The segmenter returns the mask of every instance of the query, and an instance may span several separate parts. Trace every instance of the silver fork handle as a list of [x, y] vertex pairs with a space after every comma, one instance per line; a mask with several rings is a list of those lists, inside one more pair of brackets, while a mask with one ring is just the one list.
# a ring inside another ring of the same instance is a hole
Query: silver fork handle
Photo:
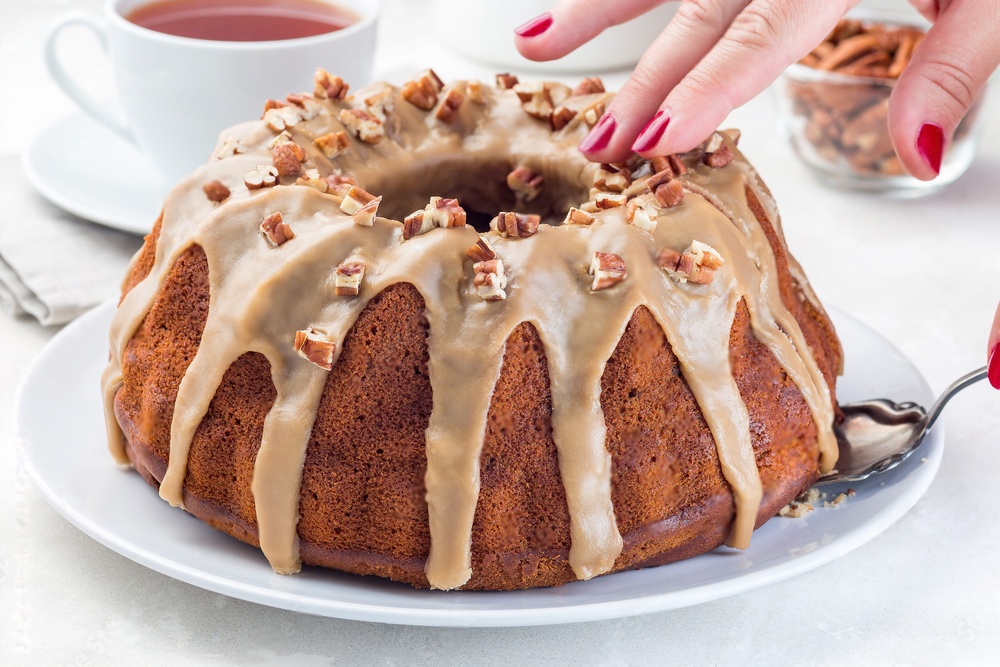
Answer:
[[941, 394], [928, 412], [927, 423], [927, 431], [931, 428], [937, 419], [944, 407], [953, 396], [962, 390], [975, 383], [987, 377], [987, 369], [985, 366], [960, 378], [953, 383]]

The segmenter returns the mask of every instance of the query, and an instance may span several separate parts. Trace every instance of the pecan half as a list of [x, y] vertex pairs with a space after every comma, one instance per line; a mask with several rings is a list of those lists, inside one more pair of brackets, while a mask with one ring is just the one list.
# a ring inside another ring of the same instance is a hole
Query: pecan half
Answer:
[[272, 187], [278, 183], [278, 173], [276, 168], [272, 165], [259, 165], [254, 169], [244, 175], [244, 183], [248, 190]]
[[522, 214], [514, 212], [501, 212], [491, 221], [490, 225], [491, 231], [497, 233], [504, 238], [510, 237], [523, 238], [530, 237], [536, 233], [541, 219], [539, 215], [533, 214]]
[[276, 211], [265, 217], [259, 227], [260, 232], [269, 245], [273, 248], [277, 248], [293, 238], [295, 236], [290, 226], [283, 221], [281, 213]]
[[535, 172], [527, 166], [518, 166], [507, 175], [506, 181], [508, 186], [520, 200], [522, 198], [528, 201], [532, 200], [540, 193], [544, 183], [544, 179], [543, 175]]
[[302, 172], [302, 163], [308, 158], [303, 148], [293, 141], [289, 141], [276, 144], [272, 149], [272, 163], [278, 172], [279, 176], [296, 176]]
[[218, 204], [223, 202], [229, 197], [231, 193], [229, 188], [219, 180], [207, 181], [203, 186], [203, 190], [207, 198], [214, 203]]
[[360, 290], [360, 286], [364, 276], [365, 270], [365, 264], [357, 261], [351, 262], [343, 262], [338, 266], [335, 273], [335, 294], [338, 296], [357, 296]]
[[329, 371], [332, 367], [336, 349], [336, 343], [328, 339], [326, 333], [311, 327], [304, 330], [295, 331], [294, 348], [301, 356], [317, 366]]
[[624, 260], [618, 254], [603, 252], [595, 252], [591, 264], [589, 273], [593, 276], [592, 291], [598, 291], [610, 288], [626, 279], [628, 274]]

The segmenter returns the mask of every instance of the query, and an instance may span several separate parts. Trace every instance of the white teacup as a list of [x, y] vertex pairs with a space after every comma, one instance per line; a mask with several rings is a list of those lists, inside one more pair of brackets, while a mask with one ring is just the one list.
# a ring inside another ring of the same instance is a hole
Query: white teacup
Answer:
[[[178, 179], [203, 162], [213, 150], [221, 130], [259, 115], [267, 98], [283, 99], [287, 93], [312, 90], [312, 71], [320, 65], [356, 87], [371, 81], [379, 0], [335, 0], [335, 4], [353, 11], [360, 17], [357, 22], [334, 32], [296, 39], [258, 42], [213, 41], [178, 37], [143, 28], [123, 18], [133, 9], [150, 0], [107, 0], [101, 17], [79, 12], [64, 15], [52, 28], [46, 42], [46, 60], [50, 73], [66, 94], [88, 113], [140, 148], [170, 182]], [[56, 55], [56, 43], [62, 30], [70, 25], [82, 25], [94, 30], [111, 59], [119, 101], [111, 104], [94, 101], [65, 73]]]

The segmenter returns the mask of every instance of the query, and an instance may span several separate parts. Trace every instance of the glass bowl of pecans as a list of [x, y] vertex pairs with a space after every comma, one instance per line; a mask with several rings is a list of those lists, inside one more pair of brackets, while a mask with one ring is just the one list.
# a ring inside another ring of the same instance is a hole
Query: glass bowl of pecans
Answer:
[[889, 95], [924, 36], [924, 29], [918, 25], [879, 20], [873, 16], [842, 19], [825, 41], [799, 62], [786, 69], [779, 82], [779, 102], [785, 127], [796, 153], [824, 182], [837, 187], [889, 192], [911, 197], [933, 191], [956, 180], [970, 165], [975, 153], [976, 133], [983, 96], [979, 98], [957, 129], [943, 157], [940, 176], [931, 182], [920, 181], [906, 173], [892, 146], [887, 123]]

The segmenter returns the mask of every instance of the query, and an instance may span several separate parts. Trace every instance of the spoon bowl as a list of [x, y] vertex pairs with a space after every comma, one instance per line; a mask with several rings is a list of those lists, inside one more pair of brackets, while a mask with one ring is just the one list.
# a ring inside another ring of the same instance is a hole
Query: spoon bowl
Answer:
[[840, 407], [845, 415], [843, 421], [835, 426], [839, 452], [837, 468], [819, 479], [814, 486], [821, 486], [858, 481], [894, 468], [916, 451], [937, 419], [946, 403], [958, 392], [987, 377], [987, 368], [983, 367], [964, 376], [949, 386], [928, 411], [921, 406], [911, 402], [898, 404], [883, 398], [849, 404]]

